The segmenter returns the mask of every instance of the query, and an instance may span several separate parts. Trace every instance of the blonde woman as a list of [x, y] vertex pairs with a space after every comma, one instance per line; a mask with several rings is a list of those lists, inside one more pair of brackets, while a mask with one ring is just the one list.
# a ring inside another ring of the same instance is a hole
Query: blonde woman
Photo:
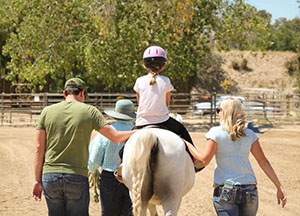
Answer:
[[284, 207], [287, 201], [287, 198], [280, 182], [276, 174], [261, 148], [258, 136], [251, 130], [246, 127], [246, 120], [245, 115], [242, 110], [242, 105], [239, 99], [228, 98], [222, 101], [220, 106], [217, 110], [220, 118], [220, 126], [211, 128], [206, 135], [207, 143], [205, 150], [201, 153], [193, 146], [189, 144], [189, 148], [194, 157], [201, 162], [204, 166], [208, 165], [214, 155], [216, 158], [216, 163], [214, 175], [214, 189], [213, 200], [215, 209], [217, 214], [223, 216], [238, 216], [236, 215], [251, 216], [256, 215], [258, 207], [258, 195], [256, 185], [257, 181], [249, 160], [249, 152], [251, 152], [264, 172], [277, 188], [277, 197], [278, 203]]

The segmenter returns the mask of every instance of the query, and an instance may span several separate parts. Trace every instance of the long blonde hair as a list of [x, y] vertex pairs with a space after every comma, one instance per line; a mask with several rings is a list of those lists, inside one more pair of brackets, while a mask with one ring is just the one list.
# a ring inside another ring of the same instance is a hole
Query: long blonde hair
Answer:
[[239, 138], [246, 136], [245, 129], [247, 123], [245, 114], [242, 110], [242, 104], [240, 100], [238, 99], [233, 98], [229, 98], [224, 100], [221, 102], [222, 115], [220, 121], [221, 126], [226, 130], [229, 135], [231, 140], [235, 141]]

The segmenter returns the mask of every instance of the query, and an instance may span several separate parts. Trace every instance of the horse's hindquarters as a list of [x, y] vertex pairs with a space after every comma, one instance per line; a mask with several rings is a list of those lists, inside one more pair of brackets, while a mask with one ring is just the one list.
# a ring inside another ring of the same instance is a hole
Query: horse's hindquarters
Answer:
[[123, 168], [122, 173], [124, 182], [131, 192], [134, 209], [143, 208], [138, 212], [144, 212], [143, 207], [151, 198], [151, 203], [162, 204], [165, 212], [172, 211], [173, 215], [176, 215], [181, 201], [181, 197], [191, 189], [194, 183], [195, 174], [192, 162], [185, 149], [185, 145], [181, 138], [172, 132], [165, 130], [154, 128], [150, 129], [143, 129], [135, 133], [128, 141], [125, 146], [123, 158]]

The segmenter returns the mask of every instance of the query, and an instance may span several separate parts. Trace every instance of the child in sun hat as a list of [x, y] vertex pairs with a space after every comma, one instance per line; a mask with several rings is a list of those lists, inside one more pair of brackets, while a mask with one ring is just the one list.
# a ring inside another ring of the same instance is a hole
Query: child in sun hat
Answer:
[[[128, 215], [132, 215], [132, 204], [129, 196], [129, 192], [126, 186], [118, 181], [116, 179], [114, 175], [115, 170], [120, 161], [119, 151], [124, 145], [124, 143], [114, 143], [109, 140], [105, 137], [100, 134], [98, 134], [91, 143], [89, 151], [90, 157], [89, 155], [88, 167], [90, 172], [96, 172], [99, 167], [102, 167], [103, 170], [100, 176], [99, 186], [100, 190], [100, 196], [102, 212], [102, 215], [117, 216], [122, 215], [126, 216]], [[133, 125], [132, 121], [136, 118], [136, 114], [134, 111], [134, 105], [132, 101], [125, 99], [119, 99], [115, 105], [115, 109], [108, 109], [104, 110], [104, 113], [113, 118], [115, 121], [111, 126], [115, 129], [119, 131], [127, 131], [132, 129]]]

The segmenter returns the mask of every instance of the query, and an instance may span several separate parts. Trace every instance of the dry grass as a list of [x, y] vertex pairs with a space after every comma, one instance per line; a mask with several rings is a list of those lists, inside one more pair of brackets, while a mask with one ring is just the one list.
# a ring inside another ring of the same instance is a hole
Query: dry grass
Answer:
[[[295, 86], [295, 80], [288, 75], [286, 69], [284, 65], [287, 61], [296, 56], [296, 53], [290, 52], [266, 52], [265, 55], [261, 52], [237, 51], [232, 51], [228, 52], [221, 52], [219, 53], [222, 57], [224, 61], [223, 68], [225, 70], [228, 77], [236, 82], [239, 89], [248, 88], [269, 88], [276, 89], [282, 92], [292, 93]], [[245, 58], [247, 61], [248, 70], [243, 70], [237, 71], [232, 68], [232, 62], [237, 61], [235, 62], [241, 63]]]

